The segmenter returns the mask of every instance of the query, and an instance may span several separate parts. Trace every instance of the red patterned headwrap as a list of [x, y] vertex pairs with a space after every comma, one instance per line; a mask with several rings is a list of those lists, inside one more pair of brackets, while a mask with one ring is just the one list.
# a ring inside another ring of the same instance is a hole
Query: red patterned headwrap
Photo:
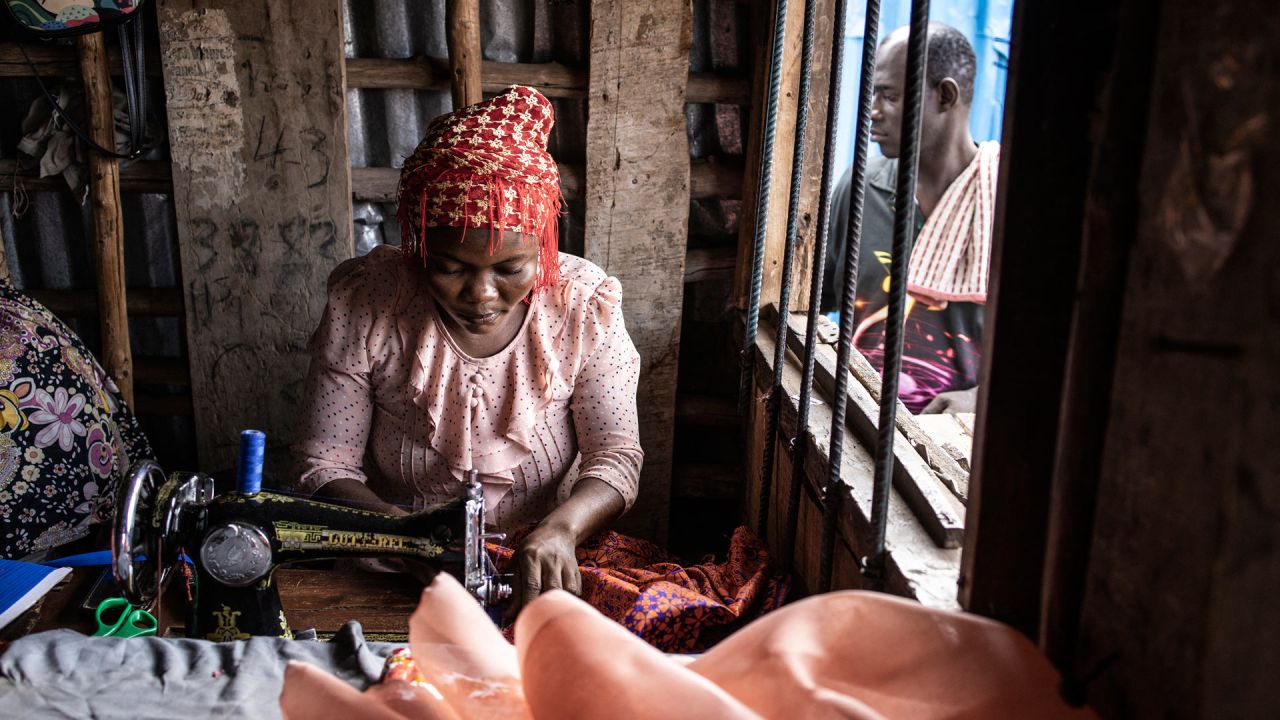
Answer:
[[561, 205], [558, 167], [545, 148], [554, 121], [552, 104], [538, 91], [525, 86], [512, 86], [493, 98], [441, 116], [432, 121], [423, 140], [404, 164], [398, 185], [398, 217], [402, 233], [402, 246], [407, 256], [425, 263], [427, 251], [424, 239], [427, 227], [490, 228], [490, 253], [501, 247], [505, 230], [521, 233], [539, 243], [539, 270], [534, 292], [558, 284], [558, 217]]

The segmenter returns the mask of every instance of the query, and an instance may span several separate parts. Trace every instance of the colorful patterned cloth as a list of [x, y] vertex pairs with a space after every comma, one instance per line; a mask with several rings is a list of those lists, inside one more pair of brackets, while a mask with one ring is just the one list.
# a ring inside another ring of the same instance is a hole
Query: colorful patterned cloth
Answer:
[[[748, 621], [782, 605], [790, 588], [788, 580], [769, 571], [769, 554], [759, 539], [746, 527], [738, 527], [732, 535], [726, 561], [717, 564], [711, 556], [700, 565], [681, 566], [675, 557], [651, 542], [613, 532], [598, 534], [576, 549], [582, 578], [582, 599], [608, 617], [664, 652], [685, 653], [703, 651]], [[514, 552], [511, 548], [490, 546], [500, 570], [508, 573]]]
[[117, 485], [134, 460], [155, 457], [137, 422], [119, 396], [117, 387], [75, 334], [41, 305], [14, 288], [7, 280], [0, 280], [0, 529], [0, 558], [15, 558], [69, 542], [87, 535], [90, 523], [110, 520]]
[[67, 34], [96, 30], [103, 21], [122, 20], [138, 9], [140, 3], [133, 0], [5, 0], [12, 17], [25, 28], [45, 34]]
[[[582, 577], [582, 600], [659, 650], [671, 653], [703, 652], [758, 616], [783, 606], [790, 588], [788, 580], [769, 571], [767, 550], [751, 530], [739, 526], [732, 536], [726, 561], [717, 564], [711, 556], [704, 563], [683, 568], [674, 557], [651, 542], [613, 532], [598, 534], [576, 550]], [[423, 688], [432, 685], [407, 648], [389, 655], [383, 673], [383, 681], [401, 681]], [[500, 571], [509, 571], [514, 549], [489, 545]], [[507, 641], [514, 641], [515, 625], [502, 629]]]
[[426, 244], [423, 238], [427, 228], [490, 228], [490, 250], [501, 247], [504, 231], [517, 232], [540, 244], [540, 270], [534, 291], [555, 287], [558, 279], [558, 216], [561, 204], [558, 167], [546, 148], [555, 117], [551, 103], [534, 88], [512, 85], [494, 98], [447, 113], [432, 121], [423, 140], [403, 165], [398, 188], [398, 216], [402, 234], [402, 247], [426, 260]]

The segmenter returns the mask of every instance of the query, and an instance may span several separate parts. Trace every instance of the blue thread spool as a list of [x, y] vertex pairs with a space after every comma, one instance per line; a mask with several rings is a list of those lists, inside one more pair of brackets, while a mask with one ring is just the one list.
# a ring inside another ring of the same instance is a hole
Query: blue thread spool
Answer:
[[237, 481], [237, 488], [240, 493], [247, 494], [255, 494], [261, 491], [261, 487], [265, 448], [265, 433], [258, 430], [249, 429], [241, 431], [240, 440]]

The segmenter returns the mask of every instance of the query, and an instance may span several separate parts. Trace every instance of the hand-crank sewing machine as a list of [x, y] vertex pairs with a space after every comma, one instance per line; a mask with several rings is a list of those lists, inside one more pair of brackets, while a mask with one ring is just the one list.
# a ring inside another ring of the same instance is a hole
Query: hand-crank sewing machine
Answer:
[[465, 498], [442, 507], [401, 517], [260, 491], [264, 436], [256, 431], [245, 431], [241, 440], [241, 456], [236, 491], [217, 494], [210, 475], [178, 472], [166, 476], [156, 463], [144, 460], [133, 467], [119, 494], [112, 537], [113, 571], [125, 598], [137, 605], [147, 605], [157, 596], [170, 569], [189, 559], [195, 569], [195, 589], [188, 627], [190, 637], [227, 641], [258, 635], [291, 637], [272, 574], [280, 566], [301, 561], [350, 558], [411, 558], [456, 575], [481, 604], [492, 605], [511, 595], [485, 551], [485, 541], [502, 537], [485, 533], [483, 496], [475, 471], [469, 472]]

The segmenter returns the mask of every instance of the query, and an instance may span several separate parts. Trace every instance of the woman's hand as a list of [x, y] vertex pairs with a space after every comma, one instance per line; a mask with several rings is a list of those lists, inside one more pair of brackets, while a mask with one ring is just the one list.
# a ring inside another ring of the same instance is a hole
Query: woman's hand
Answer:
[[516, 573], [512, 587], [514, 592], [511, 605], [504, 616], [504, 622], [512, 622], [522, 607], [547, 590], [563, 589], [576, 595], [581, 593], [581, 578], [576, 559], [576, 547], [587, 538], [603, 529], [621, 514], [625, 506], [622, 495], [610, 485], [594, 477], [578, 480], [568, 500], [553, 511], [527, 537], [517, 550], [514, 558]]
[[514, 619], [522, 607], [542, 593], [554, 589], [563, 589], [577, 596], [581, 591], [581, 578], [575, 555], [576, 544], [574, 534], [569, 528], [554, 524], [544, 523], [531, 532], [517, 550], [514, 558], [516, 573], [513, 584], [513, 601], [504, 618], [508, 622]]

